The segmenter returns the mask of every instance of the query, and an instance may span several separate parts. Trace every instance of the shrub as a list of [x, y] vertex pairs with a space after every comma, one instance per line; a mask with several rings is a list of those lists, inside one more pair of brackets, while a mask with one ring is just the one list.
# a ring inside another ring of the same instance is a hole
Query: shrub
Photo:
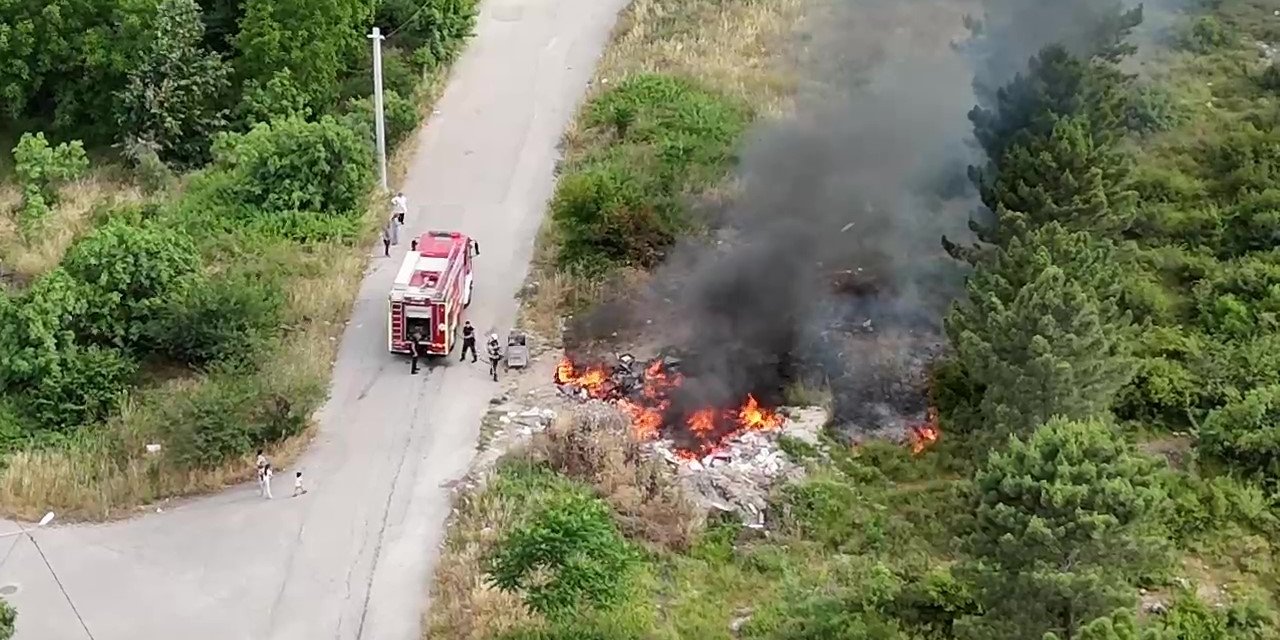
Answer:
[[615, 264], [630, 264], [650, 268], [662, 259], [662, 250], [674, 241], [677, 224], [668, 202], [660, 200], [662, 189], [651, 176], [625, 161], [605, 161], [563, 176], [559, 182], [551, 205], [552, 215], [561, 233], [561, 243], [558, 258], [562, 265], [576, 268], [589, 273], [600, 273]]
[[189, 365], [203, 366], [215, 363], [243, 364], [262, 348], [279, 324], [284, 297], [277, 285], [250, 276], [233, 276], [216, 279], [200, 279], [161, 309], [149, 328], [149, 334], [156, 349]]
[[1201, 426], [1197, 448], [1202, 454], [1218, 459], [1233, 467], [1255, 476], [1274, 482], [1280, 480], [1280, 385], [1273, 385], [1253, 390], [1243, 397], [1210, 413]]
[[337, 215], [349, 215], [360, 210], [372, 176], [370, 150], [354, 133], [329, 116], [317, 122], [307, 122], [295, 117], [257, 125], [247, 133], [223, 135], [214, 145], [216, 163], [234, 176], [232, 190], [239, 203], [266, 214], [300, 211]]
[[57, 363], [28, 390], [25, 401], [34, 418], [42, 427], [64, 429], [87, 424], [105, 417], [117, 407], [127, 387], [129, 380], [137, 371], [136, 363], [117, 350], [90, 346], [65, 349], [59, 352]]
[[307, 103], [308, 97], [297, 84], [288, 68], [276, 71], [266, 82], [252, 79], [246, 82], [240, 103], [237, 108], [237, 116], [242, 123], [249, 126], [290, 118], [306, 119], [313, 113]]
[[6, 601], [0, 598], [0, 640], [8, 640], [14, 636], [17, 615], [16, 610]]
[[567, 620], [582, 608], [604, 608], [617, 604], [627, 592], [628, 576], [636, 559], [635, 554], [615, 529], [606, 506], [600, 500], [578, 493], [555, 497], [525, 523], [510, 530], [496, 546], [487, 563], [488, 578], [498, 587], [508, 592], [519, 592], [529, 607], [553, 620]]
[[1194, 21], [1183, 37], [1183, 46], [1187, 49], [1196, 53], [1208, 54], [1229, 45], [1234, 38], [1233, 33], [1214, 16], [1201, 16]]
[[57, 269], [36, 281], [24, 295], [16, 299], [0, 295], [0, 388], [9, 389], [33, 385], [43, 377], [50, 375], [57, 366], [60, 352], [73, 348], [74, 338], [71, 328], [73, 320], [84, 316], [87, 308], [84, 286], [61, 269]]
[[396, 46], [414, 52], [415, 61], [429, 71], [453, 60], [461, 50], [462, 46], [473, 32], [479, 4], [476, 0], [385, 0], [377, 4], [376, 23], [401, 25], [390, 40]]
[[[419, 125], [419, 112], [415, 103], [393, 91], [384, 91], [384, 116], [388, 149], [394, 147], [409, 137]], [[340, 120], [343, 125], [358, 133], [359, 137], [370, 145], [375, 145], [374, 107], [371, 97], [349, 100]]]
[[185, 280], [199, 269], [199, 258], [192, 239], [181, 231], [163, 228], [156, 224], [132, 225], [122, 221], [113, 221], [99, 228], [72, 247], [64, 260], [64, 268], [69, 275], [85, 284], [91, 303], [84, 316], [76, 320], [77, 332], [84, 337], [125, 348], [137, 348], [149, 325], [159, 311], [173, 306], [175, 294], [185, 285]]
[[188, 468], [208, 468], [248, 453], [261, 446], [278, 442], [302, 432], [306, 425], [306, 412], [284, 396], [281, 389], [262, 388], [262, 381], [246, 375], [243, 370], [232, 367], [221, 367], [213, 370], [198, 389], [174, 398], [174, 404], [162, 408], [160, 420], [172, 430], [169, 443], [175, 460]]
[[25, 231], [32, 231], [47, 215], [51, 207], [57, 204], [57, 188], [65, 183], [79, 178], [88, 168], [88, 160], [81, 141], [64, 142], [54, 147], [50, 145], [41, 131], [34, 134], [24, 132], [13, 150], [15, 173], [23, 189], [23, 201], [20, 213], [20, 221]]
[[561, 240], [559, 259], [561, 265], [596, 274], [621, 263], [649, 268], [659, 262], [681, 228], [688, 224], [679, 197], [689, 188], [703, 189], [723, 175], [735, 144], [746, 125], [749, 113], [737, 104], [682, 78], [655, 74], [634, 75], [593, 100], [586, 109], [585, 124], [611, 136], [615, 144], [575, 164], [559, 181], [551, 208]]

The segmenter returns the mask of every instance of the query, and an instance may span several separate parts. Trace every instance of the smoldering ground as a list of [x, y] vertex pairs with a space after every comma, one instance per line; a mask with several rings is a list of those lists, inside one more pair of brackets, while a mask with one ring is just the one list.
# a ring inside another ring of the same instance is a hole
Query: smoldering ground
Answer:
[[[780, 403], [782, 389], [799, 379], [820, 380], [831, 388], [836, 420], [847, 434], [901, 436], [910, 423], [925, 419], [924, 367], [940, 348], [940, 318], [961, 291], [965, 270], [942, 251], [940, 238], [966, 238], [968, 218], [980, 205], [965, 176], [967, 166], [981, 162], [967, 114], [978, 101], [974, 79], [999, 67], [999, 51], [1009, 51], [1009, 69], [1017, 70], [1042, 45], [1017, 28], [1016, 21], [1041, 17], [1034, 7], [1095, 0], [989, 0], [988, 8], [1009, 6], [1011, 23], [984, 32], [980, 50], [960, 45], [970, 34], [963, 16], [983, 9], [980, 5], [934, 0], [853, 0], [816, 5], [797, 51], [807, 80], [789, 118], [760, 125], [742, 147], [733, 198], [714, 213], [712, 239], [691, 239], [674, 248], [642, 294], [603, 309], [577, 325], [578, 339], [614, 333], [656, 317], [663, 342], [685, 355], [686, 382], [675, 397], [667, 423], [679, 427], [681, 417], [702, 407], [735, 407], [748, 392], [768, 403]], [[1064, 10], [1054, 15], [1069, 22], [1076, 13]], [[1062, 30], [1050, 30], [1042, 38], [1061, 37]]]

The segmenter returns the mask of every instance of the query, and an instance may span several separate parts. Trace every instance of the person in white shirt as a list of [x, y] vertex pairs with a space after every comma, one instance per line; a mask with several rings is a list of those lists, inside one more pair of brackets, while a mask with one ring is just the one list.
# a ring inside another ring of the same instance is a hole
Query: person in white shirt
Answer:
[[295, 475], [294, 489], [292, 497], [296, 497], [307, 493], [307, 492], [303, 485], [302, 475], [302, 471], [297, 471]]
[[262, 494], [267, 499], [273, 499], [271, 488], [271, 482], [273, 474], [272, 468], [269, 464], [264, 468], [262, 480]]
[[393, 215], [397, 217], [398, 221], [402, 224], [404, 223], [405, 214], [407, 213], [407, 199], [402, 192], [398, 192], [392, 199]]

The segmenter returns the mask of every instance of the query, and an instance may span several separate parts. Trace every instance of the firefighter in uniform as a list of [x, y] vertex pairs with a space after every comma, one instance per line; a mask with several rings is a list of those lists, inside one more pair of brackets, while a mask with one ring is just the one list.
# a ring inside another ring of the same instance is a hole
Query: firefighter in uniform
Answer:
[[411, 336], [410, 342], [411, 360], [411, 375], [416, 375], [418, 371], [418, 361], [421, 355], [421, 348], [422, 334], [420, 330], [415, 330]]
[[464, 323], [462, 331], [463, 341], [463, 346], [461, 360], [465, 361], [468, 350], [472, 353], [472, 362], [477, 362], [475, 330], [469, 320]]
[[501, 359], [501, 353], [497, 334], [495, 333], [490, 335], [487, 347], [488, 356], [490, 363], [490, 373], [493, 381], [497, 381], [497, 374], [498, 364]]

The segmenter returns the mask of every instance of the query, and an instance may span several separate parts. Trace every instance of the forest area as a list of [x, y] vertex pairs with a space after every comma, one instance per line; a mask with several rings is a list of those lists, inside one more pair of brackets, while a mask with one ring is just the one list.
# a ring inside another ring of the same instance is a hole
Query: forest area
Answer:
[[248, 477], [254, 450], [270, 446], [283, 462], [300, 447], [312, 414], [325, 397], [332, 360], [388, 196], [376, 193], [371, 26], [382, 27], [385, 113], [389, 148], [399, 148], [413, 134], [476, 21], [475, 0], [17, 0], [0, 4], [0, 94], [5, 98], [0, 124], [0, 294], [0, 512], [31, 519], [53, 509], [61, 520], [116, 518], [160, 499], [211, 490]]
[[[998, 85], [976, 86], [959, 124], [977, 152], [955, 191], [972, 193], [981, 210], [964, 233], [927, 238], [965, 277], [939, 319], [947, 349], [929, 365], [928, 398], [943, 436], [923, 452], [872, 439], [852, 446], [832, 428], [819, 448], [781, 436], [786, 453], [804, 464], [805, 478], [774, 487], [764, 529], [714, 517], [702, 526], [666, 469], [639, 453], [639, 445], [582, 417], [569, 417], [503, 458], [485, 484], [460, 502], [438, 573], [425, 637], [530, 639], [751, 638], [778, 640], [1261, 640], [1280, 636], [1280, 570], [1280, 192], [1272, 181], [1280, 169], [1280, 2], [1201, 0], [1143, 7], [1105, 0], [974, 2], [961, 11], [947, 2], [865, 2], [857, 10], [913, 11], [999, 37], [1000, 15], [1064, 7], [1080, 30], [1073, 38], [1036, 44]], [[636, 0], [597, 77], [606, 77], [579, 113], [534, 270], [539, 289], [525, 301], [526, 324], [549, 334], [620, 292], [639, 289], [691, 237], [706, 239], [717, 223], [704, 213], [736, 195], [727, 178], [753, 162], [747, 138], [756, 123], [786, 118], [796, 84], [780, 81], [773, 57], [814, 3], [690, 0]], [[818, 186], [816, 180], [777, 187], [793, 201]], [[786, 162], [768, 166], [765, 181], [790, 179]], [[803, 171], [821, 172], [825, 157], [812, 153]], [[882, 148], [875, 160], [892, 165], [895, 155]], [[1170, 18], [1157, 32], [1149, 28], [1155, 16]], [[770, 304], [748, 294], [742, 305]], [[824, 397], [810, 388], [802, 404]]]

